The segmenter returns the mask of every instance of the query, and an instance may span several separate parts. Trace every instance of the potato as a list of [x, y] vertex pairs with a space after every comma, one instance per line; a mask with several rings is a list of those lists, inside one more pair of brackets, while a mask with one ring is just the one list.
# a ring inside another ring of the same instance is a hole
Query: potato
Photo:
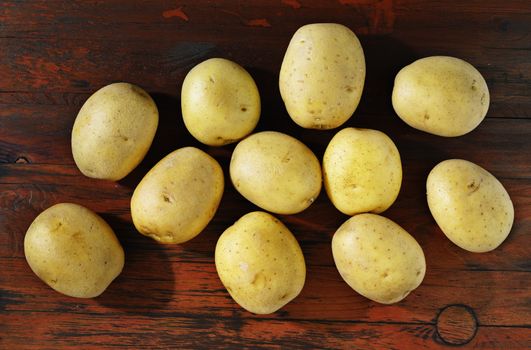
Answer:
[[489, 90], [483, 77], [472, 65], [458, 58], [441, 56], [435, 56], [420, 59], [405, 67], [398, 73], [395, 79], [392, 95], [392, 103], [395, 111], [402, 120], [412, 127], [436, 135], [448, 137], [461, 136], [475, 129], [485, 117], [489, 107]]
[[229, 60], [218, 58], [212, 58], [197, 65], [188, 73], [183, 83], [181, 95], [182, 114], [187, 129], [196, 139], [205, 144], [213, 146], [219, 146], [235, 142], [250, 134], [255, 127], [259, 119], [261, 106], [259, 92], [253, 79], [247, 71], [239, 65]]
[[131, 199], [131, 213], [134, 225], [139, 232], [162, 243], [183, 243], [193, 238], [201, 232], [212, 219], [220, 203], [224, 188], [224, 182], [223, 171], [216, 160], [204, 152], [194, 147], [184, 147], [169, 154], [155, 165], [145, 176], [136, 188]]
[[321, 171], [319, 161], [310, 149], [293, 137], [277, 132], [270, 131], [254, 134], [243, 140], [235, 147], [230, 164], [230, 176], [235, 188], [247, 199], [261, 208], [274, 213], [285, 214], [292, 214], [300, 212], [310, 206], [319, 194], [321, 187]]
[[219, 277], [231, 296], [240, 306], [249, 311], [258, 314], [269, 314], [278, 310], [296, 297], [301, 291], [305, 282], [306, 270], [304, 257], [297, 241], [290, 231], [278, 220], [270, 214], [263, 212], [252, 212], [243, 216], [220, 236], [215, 249], [215, 263]]
[[385, 304], [395, 303], [403, 299], [421, 284], [425, 274], [426, 266], [423, 250], [413, 237], [401, 227], [385, 217], [374, 214], [359, 214], [347, 220], [335, 233], [332, 240], [332, 249], [334, 261], [341, 276], [350, 287], [360, 294], [374, 301]]
[[350, 29], [342, 25], [333, 23], [319, 23], [306, 25], [298, 29], [292, 38], [285, 54], [280, 71], [279, 82], [280, 92], [290, 117], [299, 125], [305, 128], [318, 129], [330, 129], [338, 127], [347, 121], [352, 115], [358, 106], [362, 93], [365, 77], [365, 60], [363, 50], [357, 37]]
[[402, 169], [400, 155], [393, 141], [386, 135], [380, 131], [367, 129], [345, 128], [337, 133], [332, 139], [326, 149], [323, 160], [323, 173], [325, 188], [330, 199], [336, 208], [347, 215], [352, 215], [365, 212], [381, 213], [390, 207], [397, 197], [400, 190], [402, 178]]
[[91, 298], [99, 296], [122, 271], [124, 264], [124, 252], [112, 229], [102, 218], [92, 211], [80, 205], [69, 203], [59, 203], [47, 209], [37, 216], [28, 229], [24, 239], [24, 251], [26, 259], [30, 267], [39, 278], [56, 291], [69, 296], [80, 298]]
[[106, 86], [95, 92], [83, 105], [77, 116], [73, 127], [71, 139], [72, 152], [76, 165], [84, 175], [93, 178], [112, 180], [120, 180], [130, 173], [142, 160], [150, 147], [158, 125], [158, 110], [152, 98], [142, 89], [134, 85], [126, 83], [115, 83]]
[[459, 247], [472, 252], [486, 252], [495, 249], [506, 239], [512, 227], [514, 219], [514, 208], [508, 193], [500, 182], [485, 169], [469, 161], [458, 159], [450, 159], [440, 163], [432, 169], [427, 179], [427, 199], [430, 210], [437, 224], [448, 238]]

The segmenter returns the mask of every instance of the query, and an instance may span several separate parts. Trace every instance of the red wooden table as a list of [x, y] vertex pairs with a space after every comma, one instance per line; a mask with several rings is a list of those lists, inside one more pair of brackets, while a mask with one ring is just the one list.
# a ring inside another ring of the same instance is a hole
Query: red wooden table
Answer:
[[[528, 0], [442, 2], [438, 1], [348, 0], [330, 1], [294, 0], [272, 1], [14, 1], [0, 2], [0, 349], [43, 348], [228, 348], [232, 347], [315, 348], [444, 348], [450, 346], [503, 349], [531, 347], [531, 4]], [[375, 128], [386, 132], [396, 143], [403, 159], [404, 181], [398, 200], [384, 215], [399, 223], [419, 241], [427, 258], [427, 273], [423, 284], [402, 302], [389, 306], [379, 305], [356, 294], [341, 279], [332, 261], [330, 240], [336, 228], [348, 218], [334, 209], [324, 193], [305, 213], [279, 217], [293, 231], [302, 246], [308, 269], [306, 284], [300, 296], [274, 315], [258, 316], [246, 312], [232, 301], [217, 277], [212, 257], [217, 237], [241, 215], [256, 209], [235, 191], [229, 181], [218, 213], [202, 235], [184, 245], [161, 245], [137, 233], [130, 220], [129, 201], [133, 188], [149, 168], [170, 151], [186, 145], [201, 147], [221, 162], [228, 180], [228, 165], [233, 145], [219, 148], [205, 147], [194, 140], [185, 129], [180, 114], [180, 88], [185, 74], [197, 63], [211, 57], [226, 57], [246, 66], [258, 83], [264, 107], [258, 130], [278, 130], [300, 138], [320, 156], [335, 131], [315, 131], [298, 128], [287, 115], [278, 92], [278, 71], [290, 37], [299, 26], [313, 22], [337, 22], [347, 25], [359, 35], [367, 60], [367, 80], [360, 106], [346, 126]], [[23, 240], [26, 229], [38, 213], [57, 202], [77, 202], [100, 213], [115, 230], [126, 251], [126, 269], [102, 296], [90, 300], [74, 299], [54, 292], [31, 272], [24, 258]], [[160, 110], [160, 125], [153, 145], [143, 163], [126, 179], [117, 183], [84, 178], [75, 167], [70, 150], [70, 133], [76, 113], [86, 98], [97, 89], [116, 80], [139, 84], [152, 94]], [[486, 77], [491, 93], [491, 106], [486, 120], [474, 131], [462, 137], [446, 139], [408, 128], [394, 113], [389, 99], [396, 71], [413, 60], [430, 55], [451, 55], [470, 61]], [[463, 158], [480, 164], [500, 179], [515, 204], [516, 220], [509, 238], [495, 251], [482, 254], [469, 253], [454, 246], [437, 227], [428, 210], [425, 197], [425, 178], [436, 162], [449, 158]]]

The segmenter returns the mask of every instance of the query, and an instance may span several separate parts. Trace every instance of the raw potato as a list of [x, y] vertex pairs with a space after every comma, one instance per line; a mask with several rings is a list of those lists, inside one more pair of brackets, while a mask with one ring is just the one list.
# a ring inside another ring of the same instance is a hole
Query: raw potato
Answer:
[[404, 298], [421, 284], [425, 274], [426, 266], [423, 250], [413, 237], [401, 227], [387, 218], [373, 214], [359, 214], [346, 221], [335, 233], [332, 240], [332, 248], [333, 256], [337, 269], [346, 283], [358, 293], [374, 301], [385, 304], [390, 304], [398, 302]]
[[357, 37], [350, 29], [342, 25], [333, 23], [319, 23], [306, 25], [298, 29], [290, 41], [281, 66], [279, 81], [280, 92], [290, 117], [299, 125], [305, 128], [318, 129], [330, 129], [338, 127], [344, 123], [352, 116], [358, 105], [361, 97], [364, 84], [366, 68], [363, 50]]
[[112, 229], [102, 218], [92, 211], [80, 205], [69, 203], [60, 203], [47, 209], [37, 216], [28, 229], [24, 241], [24, 250], [27, 262], [35, 274], [43, 281], [55, 290], [66, 295], [79, 298], [91, 298], [99, 296], [121, 272], [124, 265], [124, 252]]
[[259, 92], [253, 79], [247, 71], [239, 65], [229, 60], [218, 58], [213, 58], [196, 65], [187, 75], [182, 85], [181, 99], [183, 118], [187, 129], [196, 139], [205, 144], [213, 146], [219, 146], [235, 142], [250, 134], [255, 127], [259, 119], [261, 106]]
[[131, 213], [134, 225], [139, 232], [162, 243], [183, 243], [193, 238], [201, 232], [212, 219], [220, 203], [224, 188], [224, 182], [223, 171], [216, 160], [204, 152], [194, 147], [185, 147], [172, 152], [156, 164], [143, 178], [135, 190], [131, 199]]
[[288, 229], [278, 220], [270, 214], [263, 212], [252, 212], [243, 216], [220, 236], [215, 249], [215, 263], [219, 277], [231, 296], [240, 306], [249, 311], [258, 314], [269, 314], [278, 310], [296, 297], [301, 291], [305, 282], [306, 270], [304, 258], [300, 247], [296, 239]]
[[432, 169], [427, 180], [427, 199], [430, 210], [437, 223], [446, 236], [454, 243], [463, 249], [473, 252], [486, 252], [495, 249], [506, 239], [512, 227], [514, 219], [514, 210], [512, 202], [507, 192], [501, 183], [491, 174], [481, 167], [469, 161], [458, 159], [451, 159], [440, 163]]
[[76, 118], [73, 128], [71, 142], [73, 156], [77, 166], [84, 175], [93, 178], [112, 180], [120, 180], [130, 173], [142, 160], [150, 147], [158, 125], [158, 110], [152, 98], [142, 89], [134, 85], [126, 83], [115, 83], [106, 86], [95, 92], [83, 105]]
[[489, 91], [486, 83], [480, 72], [468, 63], [458, 58], [442, 56], [434, 56], [417, 60], [404, 68], [396, 75], [392, 96], [392, 101], [395, 111], [402, 120], [412, 127], [436, 135], [448, 137], [461, 136], [475, 129], [485, 117], [489, 107]]
[[381, 213], [390, 207], [397, 197], [400, 190], [402, 178], [402, 169], [400, 155], [393, 141], [385, 134], [379, 131], [367, 129], [346, 128], [338, 132], [332, 139], [326, 149], [323, 160], [323, 173], [325, 188], [330, 199], [336, 208], [347, 215], [353, 215], [365, 212]]
[[292, 214], [300, 212], [309, 207], [317, 197], [321, 189], [321, 168], [318, 160], [311, 150], [295, 138], [282, 133], [270, 131], [253, 134], [239, 143], [234, 150], [230, 164], [230, 177], [236, 189], [247, 199], [256, 205], [270, 212], [282, 214]]

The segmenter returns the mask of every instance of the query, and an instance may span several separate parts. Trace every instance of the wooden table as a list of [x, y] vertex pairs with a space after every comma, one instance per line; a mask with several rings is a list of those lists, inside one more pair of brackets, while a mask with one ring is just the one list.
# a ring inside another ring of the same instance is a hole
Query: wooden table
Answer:
[[[466, 347], [500, 349], [531, 348], [531, 3], [527, 0], [440, 2], [378, 0], [340, 1], [291, 0], [275, 1], [16, 1], [10, 0], [0, 3], [0, 349], [46, 348], [213, 348], [266, 347], [279, 348], [443, 348], [462, 344]], [[308, 267], [306, 284], [300, 296], [274, 315], [258, 316], [244, 311], [230, 298], [217, 277], [213, 260], [214, 245], [220, 233], [242, 215], [256, 209], [235, 191], [228, 180], [228, 164], [234, 145], [218, 148], [201, 146], [185, 129], [180, 112], [180, 88], [185, 74], [196, 64], [209, 57], [226, 57], [246, 66], [258, 83], [264, 108], [258, 130], [277, 130], [296, 136], [312, 148], [320, 158], [334, 131], [315, 131], [298, 128], [287, 115], [278, 92], [278, 72], [289, 39], [299, 26], [313, 22], [337, 22], [347, 25], [359, 35], [367, 60], [366, 85], [360, 106], [346, 126], [377, 128], [391, 136], [401, 152], [404, 170], [403, 186], [397, 202], [384, 214], [406, 228], [422, 245], [427, 259], [427, 273], [423, 284], [402, 302], [387, 307], [359, 296], [342, 281], [332, 261], [330, 242], [333, 233], [347, 217], [335, 210], [323, 193], [309, 209], [299, 215], [279, 216], [300, 241]], [[91, 300], [75, 299], [54, 292], [31, 272], [24, 258], [23, 240], [26, 229], [38, 213], [57, 202], [77, 202], [100, 213], [115, 230], [126, 251], [125, 270], [102, 296]], [[199, 237], [183, 245], [161, 245], [137, 233], [131, 222], [129, 200], [134, 187], [149, 168], [170, 151], [186, 145], [200, 146], [221, 162], [227, 178], [227, 187], [216, 217]], [[142, 86], [153, 95], [160, 110], [160, 125], [153, 145], [143, 163], [125, 180], [116, 183], [85, 178], [77, 169], [71, 156], [70, 131], [78, 110], [87, 97], [105, 84], [123, 80]], [[409, 128], [394, 113], [389, 99], [396, 71], [413, 60], [430, 55], [452, 55], [469, 61], [486, 77], [491, 93], [491, 106], [486, 120], [469, 135], [448, 139], [434, 136]], [[475, 254], [457, 248], [440, 232], [427, 208], [424, 183], [429, 170], [441, 160], [460, 157], [480, 164], [500, 179], [512, 197], [516, 213], [514, 228], [506, 241], [493, 253]]]

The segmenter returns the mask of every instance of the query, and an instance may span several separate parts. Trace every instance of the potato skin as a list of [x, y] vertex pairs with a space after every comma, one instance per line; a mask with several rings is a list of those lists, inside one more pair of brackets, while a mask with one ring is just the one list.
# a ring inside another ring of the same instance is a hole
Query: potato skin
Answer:
[[446, 137], [461, 136], [475, 129], [483, 120], [488, 110], [490, 98], [488, 87], [483, 77], [478, 70], [468, 63], [458, 58], [443, 56], [434, 56], [420, 59], [405, 67], [398, 73], [395, 79], [392, 95], [392, 103], [395, 111], [402, 120], [412, 127], [433, 134]]
[[428, 176], [426, 185], [428, 205], [435, 220], [445, 235], [454, 243], [463, 249], [473, 252], [487, 252], [495, 249], [506, 239], [511, 230], [514, 219], [514, 208], [508, 193], [500, 182], [491, 173], [474, 163], [460, 159], [450, 159], [440, 163], [433, 168]]
[[212, 219], [220, 203], [224, 188], [224, 181], [223, 172], [218, 162], [206, 153], [194, 147], [184, 147], [169, 154], [155, 165], [140, 182], [135, 190], [131, 199], [131, 213], [134, 225], [139, 232], [162, 243], [183, 243], [193, 238], [201, 232]]
[[365, 60], [363, 50], [357, 37], [350, 29], [342, 25], [333, 23], [317, 23], [303, 26], [296, 31], [289, 44], [282, 63], [279, 79], [280, 93], [290, 116], [300, 127], [315, 129], [330, 129], [338, 127], [344, 123], [352, 116], [358, 105], [362, 94], [365, 78]]
[[235, 188], [248, 200], [261, 208], [274, 213], [285, 214], [292, 214], [300, 212], [310, 206], [317, 197], [321, 189], [322, 176], [319, 161], [310, 149], [301, 142], [291, 136], [277, 132], [268, 131], [254, 134], [241, 141], [234, 150], [230, 164], [230, 176]]
[[124, 264], [124, 252], [112, 229], [102, 218], [92, 211], [82, 206], [71, 203], [59, 203], [47, 209], [37, 216], [28, 229], [24, 239], [24, 250], [26, 259], [30, 267], [39, 278], [56, 291], [72, 297], [83, 298], [91, 298], [99, 296], [122, 271]]
[[350, 128], [345, 128], [337, 133], [332, 139], [326, 149], [323, 160], [323, 175], [325, 187], [328, 196], [336, 208], [347, 215], [353, 215], [365, 212], [381, 213], [390, 207], [396, 199], [400, 191], [402, 179], [402, 166], [399, 152], [392, 140], [385, 134], [377, 130]]
[[401, 227], [385, 217], [374, 214], [359, 214], [347, 220], [335, 233], [332, 240], [332, 249], [334, 261], [339, 272], [346, 283], [358, 293], [374, 301], [385, 304], [390, 304], [398, 302], [406, 297], [409, 293], [420, 285], [425, 275], [426, 265], [423, 250], [413, 237]]
[[232, 61], [220, 58], [212, 58], [197, 65], [188, 73], [183, 83], [181, 94], [181, 102], [183, 119], [187, 129], [196, 139], [205, 144], [213, 146], [220, 146], [238, 141], [252, 132], [259, 120], [261, 107], [258, 89], [252, 77], [244, 68]]
[[156, 132], [158, 124], [158, 110], [152, 98], [140, 87], [126, 83], [115, 83], [105, 86], [97, 91], [84, 103], [77, 116], [72, 129], [71, 142], [73, 157], [78, 168], [87, 177], [117, 181], [125, 177], [141, 162], [150, 147]]
[[243, 216], [220, 236], [215, 249], [215, 263], [219, 277], [233, 299], [243, 308], [253, 313], [260, 314], [269, 314], [278, 310], [296, 297], [301, 291], [305, 282], [306, 270], [304, 258], [300, 247], [295, 237], [278, 219], [265, 212], [252, 212]]

